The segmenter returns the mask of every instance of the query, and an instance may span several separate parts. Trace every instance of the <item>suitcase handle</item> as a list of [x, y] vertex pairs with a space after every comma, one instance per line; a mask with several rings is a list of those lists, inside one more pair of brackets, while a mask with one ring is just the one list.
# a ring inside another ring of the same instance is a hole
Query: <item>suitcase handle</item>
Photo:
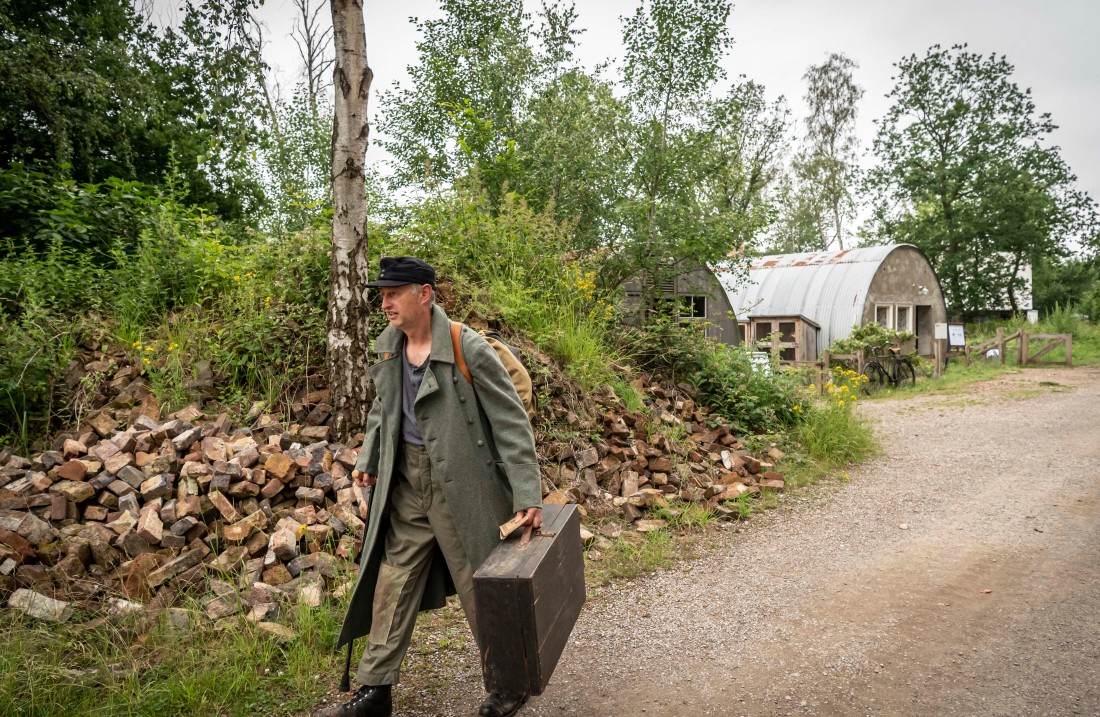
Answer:
[[541, 530], [541, 528], [536, 531], [535, 530], [532, 525], [528, 525], [520, 538], [517, 547], [520, 550], [526, 549], [533, 534], [537, 533], [538, 537], [547, 537], [552, 538], [556, 536], [556, 532], [545, 532]]

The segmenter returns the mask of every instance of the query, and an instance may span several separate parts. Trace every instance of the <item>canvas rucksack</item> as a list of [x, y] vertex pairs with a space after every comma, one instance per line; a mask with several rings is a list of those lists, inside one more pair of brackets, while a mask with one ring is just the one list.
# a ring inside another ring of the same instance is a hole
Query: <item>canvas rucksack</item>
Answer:
[[[530, 420], [534, 419], [536, 407], [532, 381], [520, 358], [520, 351], [504, 342], [499, 335], [493, 332], [480, 332], [496, 352], [509, 375]], [[472, 375], [463, 355], [460, 338], [463, 324], [459, 322], [452, 322], [450, 329], [451, 338], [457, 367], [471, 385], [473, 385]]]

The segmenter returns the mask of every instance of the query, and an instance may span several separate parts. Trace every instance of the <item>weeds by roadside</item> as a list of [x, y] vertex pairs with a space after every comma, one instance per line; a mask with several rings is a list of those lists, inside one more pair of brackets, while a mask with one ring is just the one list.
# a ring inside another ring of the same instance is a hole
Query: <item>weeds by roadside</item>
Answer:
[[342, 662], [332, 649], [344, 610], [328, 603], [320, 608], [294, 608], [284, 621], [297, 635], [289, 640], [280, 639], [241, 619], [216, 628], [194, 614], [188, 626], [176, 625], [166, 615], [99, 618], [60, 626], [37, 623], [13, 611], [0, 611], [4, 641], [0, 656], [0, 686], [8, 701], [3, 713], [31, 717], [64, 714], [74, 717], [120, 715], [289, 715], [309, 708], [342, 668]]

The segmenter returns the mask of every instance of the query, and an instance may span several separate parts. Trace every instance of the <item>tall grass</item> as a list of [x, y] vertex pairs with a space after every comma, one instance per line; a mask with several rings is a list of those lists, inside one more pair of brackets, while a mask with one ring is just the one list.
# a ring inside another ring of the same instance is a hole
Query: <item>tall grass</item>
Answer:
[[806, 418], [794, 428], [794, 437], [808, 456], [820, 466], [829, 469], [860, 463], [875, 454], [879, 448], [873, 430], [868, 421], [853, 410], [833, 405], [813, 409], [807, 412]]
[[0, 713], [33, 716], [71, 715], [75, 717], [125, 714], [159, 716], [205, 714], [235, 715], [288, 714], [311, 707], [326, 687], [334, 683], [341, 661], [332, 650], [339, 617], [331, 607], [296, 613], [289, 622], [299, 636], [285, 644], [243, 620], [217, 630], [196, 616], [190, 628], [182, 631], [163, 619], [119, 618], [49, 628], [6, 610], [0, 617], [6, 637], [0, 655], [0, 685], [8, 705]]
[[0, 611], [0, 632], [4, 635], [0, 658], [0, 690], [5, 695], [0, 714], [38, 716], [109, 717], [122, 714], [164, 717], [200, 714], [237, 715], [285, 715], [307, 711], [337, 680], [344, 662], [333, 649], [346, 605], [332, 601], [317, 608], [289, 606], [281, 619], [297, 636], [284, 642], [243, 619], [228, 619], [215, 626], [193, 611], [187, 628], [174, 624], [166, 614], [116, 616], [54, 626], [36, 622], [13, 611]]
[[787, 459], [784, 466], [788, 485], [799, 485], [811, 482], [840, 468], [860, 463], [878, 453], [880, 447], [871, 425], [855, 408], [859, 398], [859, 389], [863, 378], [853, 371], [839, 367], [832, 369], [831, 379], [827, 382], [825, 396], [816, 398], [813, 386], [805, 387], [805, 406], [798, 406], [803, 418], [791, 431], [790, 437], [797, 449], [797, 454]]

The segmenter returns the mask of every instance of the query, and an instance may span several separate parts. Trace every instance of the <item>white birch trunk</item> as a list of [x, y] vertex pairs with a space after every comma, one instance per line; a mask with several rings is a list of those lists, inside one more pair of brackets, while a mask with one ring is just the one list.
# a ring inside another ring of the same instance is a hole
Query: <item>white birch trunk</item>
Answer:
[[336, 435], [345, 437], [364, 428], [369, 408], [369, 342], [365, 284], [368, 280], [366, 225], [365, 160], [368, 138], [367, 103], [373, 74], [367, 64], [363, 9], [361, 0], [331, 0], [335, 48], [334, 76], [335, 104], [333, 136], [332, 191], [334, 209], [327, 328], [327, 365]]

